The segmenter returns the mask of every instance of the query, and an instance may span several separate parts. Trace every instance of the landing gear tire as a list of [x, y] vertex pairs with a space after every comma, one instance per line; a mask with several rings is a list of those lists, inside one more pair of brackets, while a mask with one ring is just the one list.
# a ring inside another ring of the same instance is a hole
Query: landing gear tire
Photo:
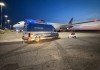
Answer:
[[75, 35], [74, 38], [77, 38]]
[[53, 37], [56, 39], [57, 39], [60, 37], [58, 36]]
[[40, 37], [36, 37], [35, 40], [37, 42], [39, 42], [40, 41]]

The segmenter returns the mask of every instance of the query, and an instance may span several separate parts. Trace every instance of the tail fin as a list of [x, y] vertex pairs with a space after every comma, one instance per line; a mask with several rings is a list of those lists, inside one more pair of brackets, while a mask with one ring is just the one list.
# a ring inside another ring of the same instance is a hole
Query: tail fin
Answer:
[[73, 19], [72, 17], [68, 24], [72, 24], [73, 20]]

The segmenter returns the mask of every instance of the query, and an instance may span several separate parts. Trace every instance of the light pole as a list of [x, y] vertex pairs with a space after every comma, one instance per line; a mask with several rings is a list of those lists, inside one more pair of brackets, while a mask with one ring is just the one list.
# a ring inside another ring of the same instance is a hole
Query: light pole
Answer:
[[12, 29], [12, 25], [10, 23], [10, 29]]
[[5, 27], [6, 29], [6, 25], [8, 16], [6, 15], [4, 15], [5, 19]]
[[9, 19], [7, 20], [8, 24], [8, 28], [9, 30], [9, 25], [10, 21]]
[[0, 2], [1, 10], [1, 29], [2, 27], [2, 7], [6, 5], [2, 2]]

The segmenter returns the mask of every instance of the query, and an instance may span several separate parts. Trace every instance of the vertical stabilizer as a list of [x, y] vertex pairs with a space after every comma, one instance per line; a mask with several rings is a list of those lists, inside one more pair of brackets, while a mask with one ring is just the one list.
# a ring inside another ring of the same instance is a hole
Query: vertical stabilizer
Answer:
[[68, 24], [72, 24], [73, 20], [73, 19], [72, 17]]

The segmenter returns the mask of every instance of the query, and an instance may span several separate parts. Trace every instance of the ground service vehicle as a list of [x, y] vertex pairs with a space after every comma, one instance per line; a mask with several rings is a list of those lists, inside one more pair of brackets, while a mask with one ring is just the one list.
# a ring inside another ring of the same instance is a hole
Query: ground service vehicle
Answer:
[[25, 41], [33, 41], [33, 40], [37, 42], [41, 40], [42, 39], [54, 38], [58, 38], [59, 34], [58, 33], [53, 26], [45, 23], [39, 23], [33, 20], [25, 20], [25, 22], [23, 30], [23, 34], [22, 39]]

